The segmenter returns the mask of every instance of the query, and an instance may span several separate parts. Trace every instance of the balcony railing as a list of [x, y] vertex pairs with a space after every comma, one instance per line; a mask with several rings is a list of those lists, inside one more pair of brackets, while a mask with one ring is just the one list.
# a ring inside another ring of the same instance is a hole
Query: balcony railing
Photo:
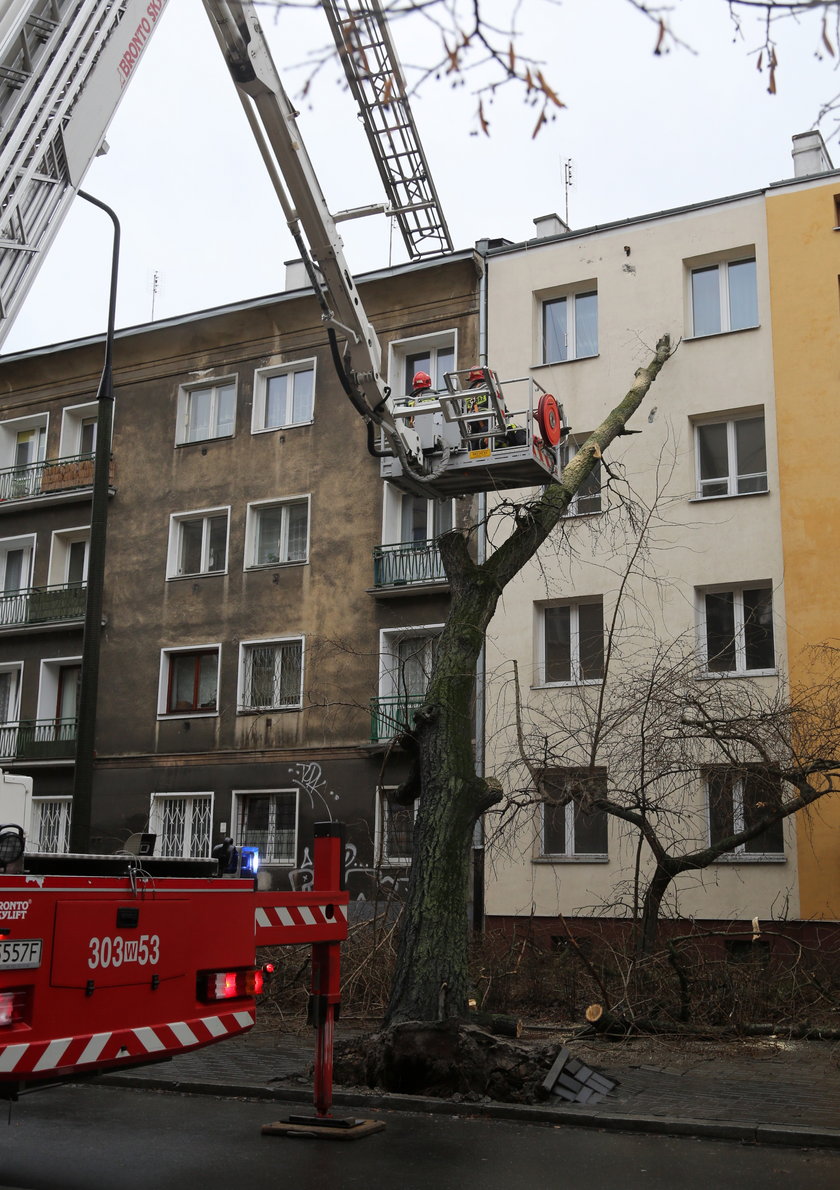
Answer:
[[381, 545], [374, 548], [374, 587], [381, 588], [402, 585], [438, 582], [444, 582], [446, 578], [439, 551], [434, 540], [413, 542], [404, 542], [391, 545]]
[[27, 588], [17, 592], [0, 594], [0, 628], [7, 627], [49, 623], [83, 619], [85, 614], [86, 588], [84, 584], [59, 585]]
[[389, 739], [413, 727], [413, 712], [424, 704], [425, 696], [421, 694], [371, 698], [371, 741], [376, 742]]
[[0, 757], [8, 759], [37, 760], [55, 760], [73, 758], [75, 754], [77, 726], [77, 718], [54, 720], [21, 720], [15, 725], [0, 726]]
[[[94, 454], [84, 454], [46, 460], [22, 466], [0, 469], [0, 501], [11, 501], [93, 487]], [[110, 463], [109, 482], [113, 484], [113, 463]]]

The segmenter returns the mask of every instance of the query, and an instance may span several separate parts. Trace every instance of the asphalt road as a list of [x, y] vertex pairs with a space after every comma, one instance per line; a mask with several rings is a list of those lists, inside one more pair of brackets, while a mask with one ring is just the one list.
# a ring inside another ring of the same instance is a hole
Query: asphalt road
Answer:
[[749, 1145], [729, 1141], [686, 1139], [450, 1117], [376, 1112], [388, 1124], [385, 1131], [353, 1143], [261, 1136], [260, 1126], [284, 1116], [277, 1104], [86, 1085], [73, 1085], [36, 1092], [13, 1105], [10, 1125], [0, 1121], [0, 1187], [4, 1190], [192, 1190], [217, 1187], [241, 1190], [350, 1190], [398, 1186], [403, 1190], [507, 1190], [582, 1187], [605, 1190], [708, 1190], [708, 1186], [792, 1190], [835, 1190], [840, 1184], [840, 1151]]

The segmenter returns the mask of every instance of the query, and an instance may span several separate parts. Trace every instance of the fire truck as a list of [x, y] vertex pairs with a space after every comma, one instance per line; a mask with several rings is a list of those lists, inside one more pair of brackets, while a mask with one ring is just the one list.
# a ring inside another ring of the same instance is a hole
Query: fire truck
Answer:
[[[0, 794], [0, 1096], [12, 1097], [25, 1087], [86, 1073], [156, 1061], [242, 1033], [252, 1026], [262, 973], [255, 966], [255, 947], [305, 942], [313, 949], [310, 1019], [317, 1029], [315, 1105], [323, 1116], [329, 1107], [333, 1026], [338, 1007], [338, 948], [347, 931], [347, 893], [341, 889], [342, 832], [335, 822], [316, 827], [313, 889], [289, 894], [256, 892], [253, 877], [220, 877], [149, 856], [30, 856], [24, 849], [31, 784], [6, 776]], [[431, 498], [547, 483], [558, 471], [558, 446], [568, 429], [555, 398], [525, 379], [526, 394], [514, 409], [487, 363], [446, 375], [444, 392], [426, 392], [422, 401], [392, 391], [382, 374], [381, 349], [344, 256], [343, 245], [298, 128], [296, 112], [281, 83], [254, 4], [235, 0], [202, 0], [321, 311], [340, 385], [367, 425], [368, 448], [386, 478], [405, 490]], [[167, 0], [0, 0], [0, 344], [12, 323], [104, 137], [166, 8]], [[408, 104], [404, 79], [378, 0], [359, 0], [352, 8], [335, 0], [321, 0], [389, 201], [378, 207], [396, 219], [412, 259], [437, 255], [452, 247]]]

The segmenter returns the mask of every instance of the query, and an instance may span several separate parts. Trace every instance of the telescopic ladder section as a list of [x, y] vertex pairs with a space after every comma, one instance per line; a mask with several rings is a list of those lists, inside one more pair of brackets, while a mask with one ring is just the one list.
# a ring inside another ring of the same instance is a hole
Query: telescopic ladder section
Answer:
[[335, 0], [322, 0], [352, 94], [356, 101], [381, 179], [390, 203], [390, 214], [395, 217], [411, 259], [418, 259], [452, 251], [452, 242], [410, 108], [403, 74], [379, 0], [362, 0], [351, 7]]
[[104, 134], [121, 98], [124, 87], [167, 0], [8, 0], [0, 6], [0, 340], [2, 344], [93, 158], [101, 148]]

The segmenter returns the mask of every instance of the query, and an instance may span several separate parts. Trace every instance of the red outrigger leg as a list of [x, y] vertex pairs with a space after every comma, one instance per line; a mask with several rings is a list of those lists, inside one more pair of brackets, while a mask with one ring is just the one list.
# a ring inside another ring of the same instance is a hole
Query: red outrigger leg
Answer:
[[[314, 1073], [314, 1101], [317, 1118], [329, 1117], [332, 1100], [334, 1026], [340, 1010], [340, 943], [336, 941], [314, 943], [312, 947], [312, 968], [308, 1020], [316, 1028], [316, 1043]], [[343, 888], [344, 825], [336, 822], [315, 823], [314, 854], [314, 891], [332, 891]], [[338, 913], [338, 907], [332, 907], [333, 913]]]

